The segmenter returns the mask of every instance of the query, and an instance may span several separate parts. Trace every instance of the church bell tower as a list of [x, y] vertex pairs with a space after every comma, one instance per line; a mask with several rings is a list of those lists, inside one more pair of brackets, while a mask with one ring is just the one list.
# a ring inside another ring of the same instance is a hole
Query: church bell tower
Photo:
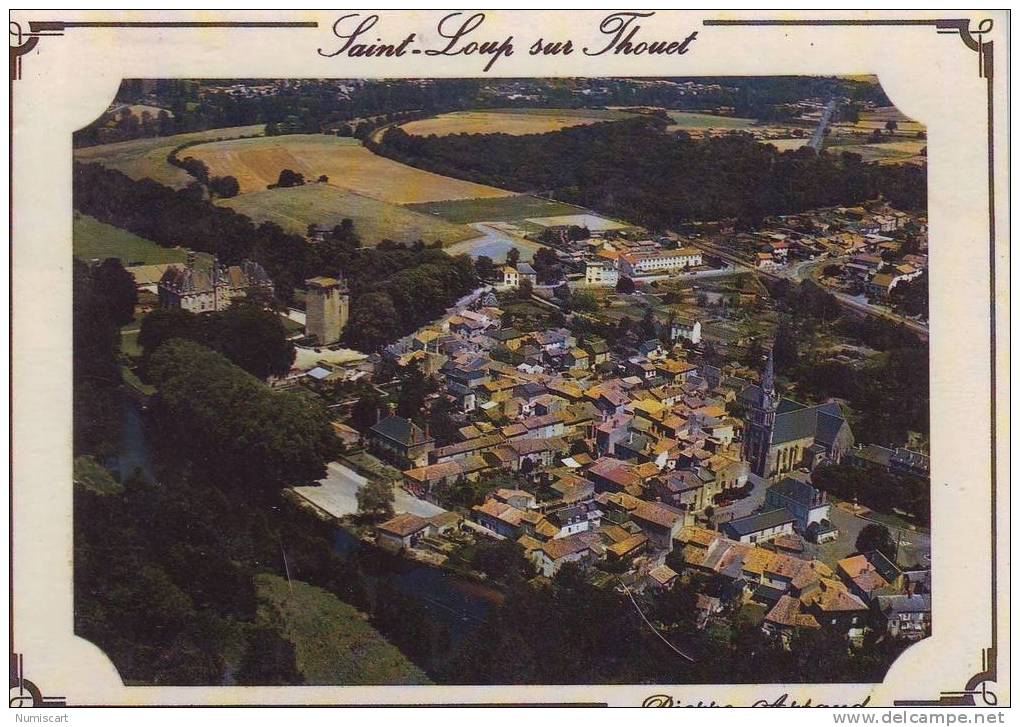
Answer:
[[775, 388], [775, 381], [773, 352], [770, 350], [762, 377], [757, 400], [753, 403], [747, 416], [745, 431], [744, 458], [750, 463], [751, 472], [762, 477], [768, 477], [770, 451], [777, 406], [777, 398]]

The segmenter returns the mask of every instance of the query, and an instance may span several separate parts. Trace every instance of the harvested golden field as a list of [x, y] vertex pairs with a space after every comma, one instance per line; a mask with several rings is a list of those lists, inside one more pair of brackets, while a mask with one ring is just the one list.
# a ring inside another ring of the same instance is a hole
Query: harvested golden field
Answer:
[[897, 126], [896, 134], [903, 135], [914, 135], [918, 132], [925, 131], [924, 125], [907, 117], [894, 107], [883, 107], [861, 112], [858, 122], [852, 125], [848, 124], [837, 124], [837, 126], [844, 128], [851, 126], [855, 132], [870, 132], [876, 129], [885, 131], [887, 121], [895, 121]]
[[409, 134], [424, 136], [433, 135], [442, 136], [456, 134], [488, 134], [501, 133], [511, 135], [539, 134], [556, 131], [569, 127], [622, 119], [632, 115], [622, 111], [595, 109], [495, 109], [454, 112], [403, 124], [401, 128]]
[[321, 175], [327, 175], [329, 184], [386, 202], [406, 204], [446, 200], [511, 196], [512, 192], [443, 176], [414, 168], [377, 155], [365, 148], [355, 139], [321, 135], [286, 135], [204, 144], [188, 149], [188, 154], [205, 162], [213, 176], [231, 175], [237, 178], [242, 193], [263, 191], [276, 182], [282, 169], [288, 169], [302, 173], [307, 181], [313, 182]]
[[446, 245], [478, 237], [480, 233], [465, 225], [452, 223], [436, 216], [415, 211], [406, 207], [385, 202], [327, 184], [312, 183], [301, 186], [253, 192], [218, 201], [222, 205], [227, 206], [257, 222], [266, 221], [275, 222], [289, 232], [304, 235], [311, 223], [331, 229], [345, 218], [351, 218], [365, 247], [376, 246], [383, 238], [410, 244], [419, 239], [431, 244], [439, 239]]
[[[183, 170], [168, 163], [166, 159], [173, 149], [185, 143], [197, 141], [211, 141], [261, 135], [265, 126], [261, 125], [222, 128], [162, 137], [148, 138], [74, 149], [73, 160], [85, 163], [97, 162], [105, 166], [122, 172], [134, 179], [149, 177], [162, 184], [176, 188], [182, 188], [195, 180]], [[184, 156], [188, 156], [190, 152], [185, 150]]]

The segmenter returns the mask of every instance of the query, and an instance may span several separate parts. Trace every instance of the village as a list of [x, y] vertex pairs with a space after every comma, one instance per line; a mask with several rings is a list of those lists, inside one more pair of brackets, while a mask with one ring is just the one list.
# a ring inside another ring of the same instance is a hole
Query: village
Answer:
[[[812, 682], [805, 655], [819, 653], [842, 679], [874, 679], [909, 643], [932, 634], [930, 433], [928, 422], [928, 222], [922, 196], [923, 169], [903, 156], [924, 148], [923, 127], [891, 108], [874, 87], [840, 79], [788, 97], [787, 80], [642, 80], [442, 82], [451, 98], [434, 108], [435, 81], [386, 83], [290, 81], [131, 82], [108, 113], [76, 138], [75, 245], [79, 321], [99, 315], [108, 345], [85, 362], [111, 382], [96, 393], [94, 377], [81, 380], [75, 479], [89, 508], [163, 508], [209, 521], [201, 548], [224, 574], [243, 563], [243, 616], [296, 648], [295, 667], [309, 683], [381, 678], [383, 683], [519, 683], [540, 674], [569, 681], [629, 679], [692, 683], [727, 672]], [[590, 621], [618, 623], [632, 653], [618, 661], [611, 638], [591, 648], [602, 675], [576, 662], [546, 666], [544, 642], [570, 639]], [[365, 623], [390, 673], [376, 678], [350, 660]], [[209, 602], [172, 552], [152, 551], [204, 610]], [[719, 179], [714, 170], [747, 166], [769, 178]], [[315, 656], [323, 632], [336, 643], [322, 677]], [[507, 661], [490, 656], [520, 638], [536, 642]], [[233, 599], [217, 591], [219, 618], [232, 619]], [[536, 628], [547, 611], [563, 626], [557, 634]], [[303, 109], [302, 98], [328, 99], [331, 111]], [[293, 679], [287, 657], [270, 679]], [[130, 526], [124, 538], [142, 543], [149, 534]], [[499, 145], [501, 164], [485, 156], [485, 144]], [[864, 146], [881, 148], [885, 161], [866, 159]], [[225, 577], [209, 567], [209, 586]], [[95, 558], [90, 578], [105, 578]], [[145, 170], [131, 166], [144, 149]]]
[[[555, 230], [557, 258], [568, 272], [557, 286], [540, 284], [533, 266], [512, 256], [489, 283], [458, 303], [441, 318], [369, 357], [336, 346], [349, 317], [349, 297], [343, 279], [310, 278], [295, 369], [273, 385], [326, 398], [345, 453], [321, 483], [293, 488], [292, 494], [324, 518], [340, 522], [387, 552], [485, 580], [466, 555], [481, 543], [516, 542], [540, 578], [553, 578], [567, 563], [582, 569], [601, 587], [651, 595], [697, 579], [708, 584], [697, 594], [701, 628], [732, 618], [752, 618], [766, 633], [787, 640], [800, 629], [833, 629], [856, 641], [875, 628], [898, 638], [924, 638], [930, 630], [930, 551], [926, 530], [901, 523], [892, 529], [893, 552], [866, 545], [878, 530], [889, 540], [889, 520], [854, 501], [837, 500], [811, 482], [814, 469], [838, 463], [927, 479], [928, 456], [901, 443], [858, 445], [846, 414], [837, 400], [809, 405], [783, 395], [769, 350], [757, 368], [738, 363], [737, 352], [760, 334], [754, 329], [735, 336], [719, 316], [720, 294], [711, 303], [712, 273], [732, 276], [740, 267], [775, 274], [825, 261], [825, 285], [874, 287], [889, 265], [907, 277], [925, 268], [924, 222], [879, 205], [872, 208], [829, 210], [777, 220], [757, 234], [734, 234], [745, 250], [723, 262], [700, 240], [735, 233], [719, 229], [685, 241], [638, 239], [634, 231], [578, 231], [568, 218]], [[661, 287], [707, 274], [705, 290], [690, 289], [667, 319], [652, 307], [613, 343], [591, 333], [584, 321], [606, 319], [620, 328], [619, 308], [654, 297]], [[399, 396], [398, 372], [412, 371], [429, 385], [420, 417], [398, 416], [392, 402], [376, 408], [375, 421], [359, 427], [348, 416], [360, 392], [373, 389], [387, 402]], [[208, 311], [218, 305], [214, 297], [194, 295], [201, 272], [170, 268], [157, 285], [162, 305]], [[382, 488], [382, 515], [367, 518], [360, 491]], [[427, 422], [440, 407], [454, 427], [439, 441]], [[253, 266], [232, 273], [256, 284], [271, 285]], [[706, 345], [733, 361], [717, 366], [705, 362]], [[594, 292], [602, 296], [590, 311], [576, 301]]]

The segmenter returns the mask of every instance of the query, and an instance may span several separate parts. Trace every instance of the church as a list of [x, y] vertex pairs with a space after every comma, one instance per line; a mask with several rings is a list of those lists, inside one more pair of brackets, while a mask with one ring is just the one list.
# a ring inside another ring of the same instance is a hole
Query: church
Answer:
[[750, 464], [751, 472], [770, 480], [801, 468], [812, 470], [821, 463], [838, 463], [854, 444], [853, 434], [839, 403], [833, 402], [810, 406], [785, 398], [780, 399], [776, 393], [773, 355], [770, 351], [760, 384], [747, 387], [740, 395], [739, 399], [746, 409], [743, 439], [743, 456]]

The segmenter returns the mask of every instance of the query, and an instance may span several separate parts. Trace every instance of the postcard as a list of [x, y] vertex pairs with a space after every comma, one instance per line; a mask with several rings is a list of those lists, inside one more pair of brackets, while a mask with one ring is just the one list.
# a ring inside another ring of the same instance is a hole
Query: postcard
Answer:
[[466, 11], [14, 11], [11, 16], [11, 707], [481, 704], [492, 705], [956, 707], [1009, 705], [1008, 207], [1008, 12]]

